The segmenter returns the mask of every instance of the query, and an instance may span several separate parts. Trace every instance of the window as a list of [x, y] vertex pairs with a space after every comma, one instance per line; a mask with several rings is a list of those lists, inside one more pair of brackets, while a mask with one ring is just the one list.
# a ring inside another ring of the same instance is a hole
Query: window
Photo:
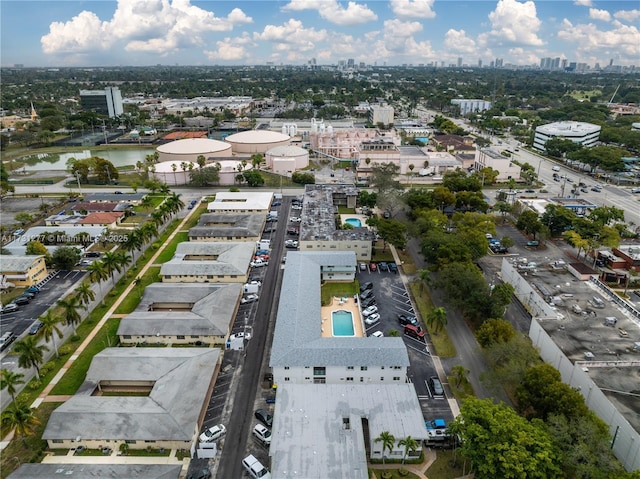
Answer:
[[123, 335], [123, 339], [131, 339], [131, 335]]
[[352, 377], [347, 377], [346, 380], [348, 382], [353, 382], [354, 378]]
[[343, 422], [342, 420], [343, 425], [343, 429], [348, 430], [350, 430], [350, 418], [346, 417], [343, 417]]
[[354, 367], [352, 366], [347, 366], [347, 370], [354, 370]]
[[291, 368], [289, 366], [285, 366], [284, 368], [285, 370], [289, 370]]
[[289, 382], [290, 380], [290, 378], [289, 377], [285, 377], [284, 380], [285, 382]]
[[314, 376], [322, 376], [326, 375], [326, 368], [324, 367], [314, 367]]
[[153, 440], [146, 440], [143, 442], [148, 443], [154, 443], [157, 441]]
[[363, 382], [364, 378], [362, 377], [360, 377], [360, 382]]
[[325, 378], [314, 378], [314, 384], [325, 384], [326, 382]]
[[382, 376], [381, 378], [380, 376], [380, 381], [383, 382], [384, 380], [384, 376]]
[[402, 367], [398, 366], [394, 366], [393, 368], [394, 370], [398, 370], [402, 369]]
[[52, 443], [58, 444], [63, 443], [63, 440], [59, 439], [54, 439], [53, 438]]
[[125, 443], [128, 444], [136, 444], [136, 440], [125, 440]]
[[393, 377], [393, 380], [396, 381], [400, 381], [400, 377]]
[[366, 366], [361, 366], [361, 371], [367, 371], [368, 369], [368, 367]]
[[185, 338], [185, 336], [183, 335], [178, 335], [177, 338], [179, 340], [184, 340]]
[[305, 381], [309, 381], [312, 379], [309, 377], [305, 377]]

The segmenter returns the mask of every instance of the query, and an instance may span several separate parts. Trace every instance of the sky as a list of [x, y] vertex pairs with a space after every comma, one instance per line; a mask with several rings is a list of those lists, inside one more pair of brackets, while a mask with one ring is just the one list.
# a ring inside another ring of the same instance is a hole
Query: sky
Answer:
[[503, 59], [504, 64], [539, 65], [541, 57], [556, 57], [590, 65], [640, 65], [640, 1], [555, 0], [535, 1], [501, 0], [495, 1], [473, 0], [279, 0], [200, 1], [196, 0], [99, 0], [65, 1], [0, 0], [0, 66], [22, 64], [26, 67], [64, 67], [176, 65], [263, 65], [267, 63], [302, 65], [314, 59], [318, 65], [328, 65], [351, 59], [371, 66], [436, 63], [477, 65], [480, 59], [485, 66], [497, 58]]

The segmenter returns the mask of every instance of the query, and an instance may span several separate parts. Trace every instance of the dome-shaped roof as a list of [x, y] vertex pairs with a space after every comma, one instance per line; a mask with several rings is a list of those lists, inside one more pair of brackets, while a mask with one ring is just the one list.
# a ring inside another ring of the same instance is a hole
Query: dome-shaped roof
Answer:
[[181, 154], [204, 155], [212, 153], [216, 153], [230, 149], [231, 145], [222, 141], [203, 138], [190, 138], [188, 139], [182, 139], [173, 141], [160, 146], [156, 149], [159, 153], [170, 154]]
[[163, 161], [154, 165], [156, 173], [172, 173], [173, 169], [172, 165], [176, 164], [176, 172], [181, 172], [186, 171], [182, 169], [182, 163], [185, 163], [187, 167], [187, 171], [189, 171], [188, 165], [193, 164], [192, 169], [199, 169], [199, 164], [187, 161], [186, 162], [172, 161]]
[[230, 135], [225, 138], [225, 141], [232, 143], [243, 144], [253, 144], [276, 143], [285, 141], [290, 139], [290, 136], [282, 133], [265, 130], [249, 130]]
[[306, 149], [293, 145], [285, 145], [283, 146], [277, 146], [268, 150], [266, 153], [268, 155], [280, 157], [295, 157], [307, 154], [309, 153]]

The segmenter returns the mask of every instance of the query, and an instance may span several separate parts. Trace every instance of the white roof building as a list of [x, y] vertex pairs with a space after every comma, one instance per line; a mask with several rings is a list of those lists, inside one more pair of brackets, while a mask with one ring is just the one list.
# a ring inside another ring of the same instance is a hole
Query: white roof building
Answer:
[[262, 212], [266, 214], [270, 209], [273, 198], [273, 192], [217, 192], [214, 201], [208, 204], [208, 211], [220, 213], [224, 212], [235, 213], [257, 213]]
[[586, 147], [590, 147], [596, 145], [598, 141], [601, 128], [599, 125], [584, 122], [568, 121], [550, 123], [537, 127], [535, 133], [533, 147], [541, 151], [545, 150], [545, 144], [549, 139], [556, 138], [562, 138], [567, 139]]

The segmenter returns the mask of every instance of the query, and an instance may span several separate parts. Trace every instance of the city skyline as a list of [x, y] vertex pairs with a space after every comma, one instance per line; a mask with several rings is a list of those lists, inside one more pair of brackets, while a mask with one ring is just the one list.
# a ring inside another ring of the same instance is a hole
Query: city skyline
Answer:
[[2, 67], [21, 65], [29, 67], [147, 66], [161, 64], [184, 65], [210, 65], [307, 64], [313, 60], [319, 65], [353, 61], [354, 65], [455, 65], [486, 66], [499, 59], [503, 65], [540, 66], [543, 59], [552, 58], [593, 66], [640, 66], [640, 9], [635, 1], [472, 1], [403, 0], [346, 2], [334, 0], [251, 1], [221, 2], [188, 0], [52, 1], [24, 1], [4, 0], [0, 3]]

